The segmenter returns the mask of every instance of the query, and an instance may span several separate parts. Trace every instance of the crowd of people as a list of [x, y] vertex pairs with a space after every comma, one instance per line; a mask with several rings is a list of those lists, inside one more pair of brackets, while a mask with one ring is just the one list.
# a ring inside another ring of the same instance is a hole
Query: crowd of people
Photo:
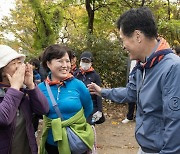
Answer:
[[[180, 154], [180, 137], [179, 133], [180, 127], [180, 88], [179, 84], [180, 70], [179, 46], [175, 47], [174, 52], [164, 38], [158, 37], [157, 28], [152, 12], [146, 7], [136, 9], [132, 8], [121, 15], [117, 22], [120, 37], [122, 40], [124, 49], [128, 52], [130, 60], [134, 60], [136, 63], [130, 71], [126, 87], [121, 87], [109, 89], [101, 88], [101, 83], [100, 76], [95, 70], [93, 66], [94, 58], [92, 52], [86, 51], [82, 52], [78, 58], [74, 51], [67, 46], [58, 44], [54, 44], [46, 47], [39, 59], [34, 58], [25, 63], [25, 55], [19, 53], [7, 45], [0, 45], [0, 146], [0, 153], [5, 154], [72, 154], [97, 154], [95, 125], [103, 123], [106, 120], [103, 114], [102, 97], [118, 103], [129, 103], [129, 108], [127, 116], [121, 123], [127, 123], [135, 118], [136, 122], [135, 135], [140, 148], [138, 154]], [[40, 143], [39, 153], [36, 138], [39, 119], [43, 119], [43, 131]], [[133, 115], [136, 105], [136, 116]], [[76, 149], [72, 146], [74, 141]]]

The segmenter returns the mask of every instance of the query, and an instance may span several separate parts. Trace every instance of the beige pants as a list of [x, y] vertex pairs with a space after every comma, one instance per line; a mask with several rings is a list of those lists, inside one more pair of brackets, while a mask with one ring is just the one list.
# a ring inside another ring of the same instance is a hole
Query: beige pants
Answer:
[[140, 147], [137, 154], [159, 154], [157, 153], [149, 153], [143, 152], [141, 148]]

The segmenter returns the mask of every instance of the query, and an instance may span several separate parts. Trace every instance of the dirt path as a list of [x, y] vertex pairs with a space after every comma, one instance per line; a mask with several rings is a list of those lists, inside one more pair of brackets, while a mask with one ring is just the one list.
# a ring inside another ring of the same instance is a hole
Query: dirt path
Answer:
[[131, 122], [127, 124], [123, 124], [119, 122], [112, 120], [106, 120], [106, 122], [100, 125], [96, 125], [98, 150], [98, 154], [137, 154], [138, 149], [138, 145], [136, 141], [134, 136], [134, 132], [135, 122]]

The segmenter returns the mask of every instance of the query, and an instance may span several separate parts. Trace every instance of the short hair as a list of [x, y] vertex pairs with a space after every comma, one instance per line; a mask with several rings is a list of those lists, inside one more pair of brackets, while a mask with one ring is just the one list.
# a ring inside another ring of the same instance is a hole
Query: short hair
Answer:
[[40, 66], [40, 60], [39, 60], [36, 58], [32, 58], [29, 62], [31, 65], [36, 66], [34, 67], [38, 70]]
[[176, 54], [180, 54], [180, 45], [177, 45], [174, 49], [176, 53]]
[[117, 22], [117, 27], [119, 30], [121, 29], [124, 35], [130, 37], [135, 30], [139, 30], [144, 33], [145, 36], [151, 38], [157, 37], [158, 36], [157, 31], [157, 27], [155, 22], [154, 17], [150, 9], [146, 7], [143, 7], [139, 8], [133, 8], [127, 11], [119, 17], [118, 21]]
[[51, 61], [53, 59], [59, 59], [63, 57], [67, 52], [68, 54], [70, 61], [72, 56], [71, 53], [72, 55], [72, 50], [66, 46], [62, 45], [54, 44], [55, 45], [51, 45], [47, 47], [44, 51], [42, 55], [42, 64], [45, 70], [46, 69], [48, 72], [49, 70], [49, 69], [47, 65], [47, 61]]

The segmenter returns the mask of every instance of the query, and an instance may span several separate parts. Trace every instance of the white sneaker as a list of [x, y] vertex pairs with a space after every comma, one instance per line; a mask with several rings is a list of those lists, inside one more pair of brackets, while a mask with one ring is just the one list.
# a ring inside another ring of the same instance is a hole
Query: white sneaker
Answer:
[[123, 120], [122, 119], [122, 123], [125, 124], [133, 120], [130, 120], [126, 118]]

